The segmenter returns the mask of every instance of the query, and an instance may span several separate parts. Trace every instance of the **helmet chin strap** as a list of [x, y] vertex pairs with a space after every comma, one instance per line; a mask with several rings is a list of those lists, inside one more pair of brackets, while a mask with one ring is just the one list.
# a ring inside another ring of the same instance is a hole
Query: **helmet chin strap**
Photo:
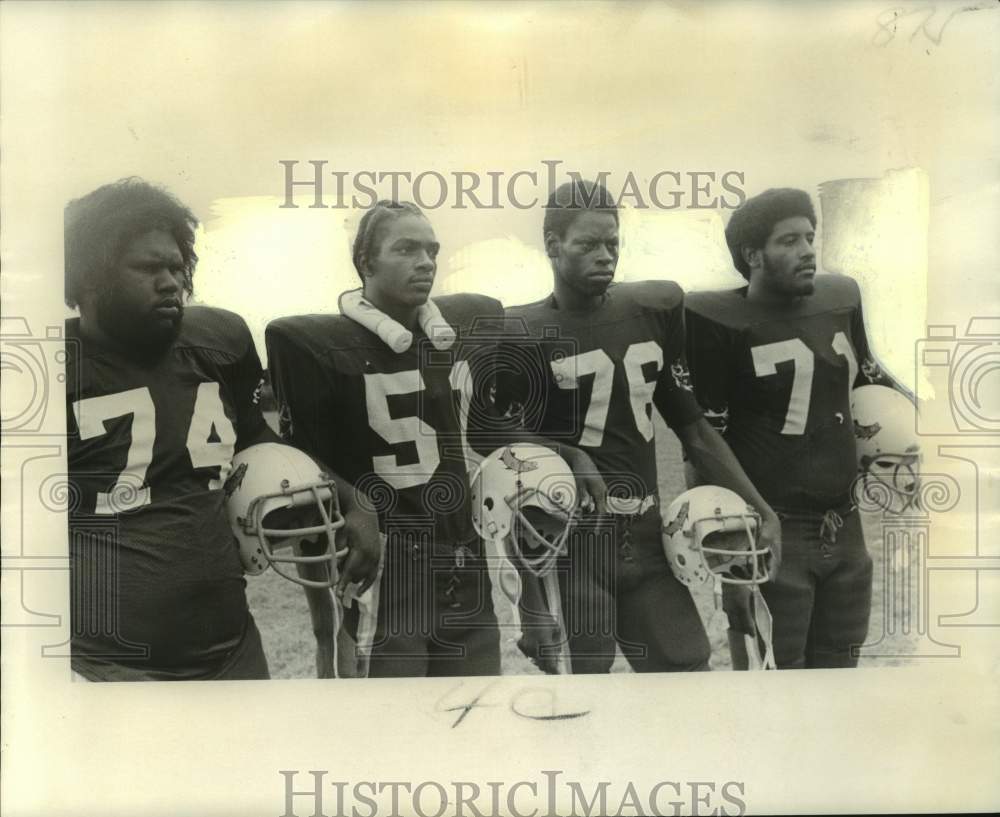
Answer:
[[[512, 503], [508, 501], [515, 518], [514, 526], [508, 535], [515, 539], [518, 535], [517, 526], [525, 526], [525, 535], [529, 535], [539, 540], [539, 545], [547, 548], [549, 552], [545, 557], [541, 567], [528, 564], [520, 545], [515, 546], [515, 550], [522, 565], [541, 580], [544, 591], [547, 610], [555, 622], [559, 641], [557, 646], [556, 665], [557, 673], [563, 675], [573, 674], [569, 651], [567, 631], [562, 607], [558, 576], [555, 570], [558, 556], [566, 551], [566, 542], [576, 514], [574, 510], [558, 538], [550, 543], [539, 533], [524, 515], [522, 510], [523, 484], [519, 478], [516, 483], [516, 492]], [[519, 580], [516, 588], [519, 596], [522, 587]]]
[[718, 611], [722, 606], [722, 602], [724, 583], [721, 576], [713, 571], [711, 573], [713, 580], [713, 597], [715, 610]]
[[[519, 561], [527, 571], [540, 578], [553, 571], [558, 556], [566, 553], [569, 532], [579, 513], [578, 507], [572, 510], [559, 535], [550, 541], [535, 529], [523, 512], [523, 502], [525, 491], [522, 481], [517, 479], [514, 495], [505, 499], [512, 513], [513, 521], [509, 534]], [[519, 534], [532, 541], [539, 547], [546, 551], [546, 555], [540, 560], [541, 566], [529, 562], [526, 554], [516, 542]]]
[[748, 537], [748, 542], [750, 542], [752, 551], [750, 557], [752, 560], [751, 571], [752, 569], [752, 577], [755, 581], [758, 576], [758, 551], [757, 547], [758, 539], [751, 528], [748, 517], [744, 515], [743, 519], [744, 527]]
[[[755, 582], [751, 589], [751, 602], [755, 632], [753, 636], [745, 636], [747, 643], [747, 651], [750, 661], [749, 670], [776, 670], [776, 665], [773, 649], [773, 618], [761, 592], [759, 583]], [[744, 524], [751, 542], [753, 543], [752, 568], [754, 579], [758, 574], [758, 540], [751, 531], [748, 519], [744, 516]], [[763, 642], [764, 652], [762, 656], [759, 647]], [[765, 571], [764, 580], [768, 577]]]
[[[748, 662], [747, 670], [755, 671], [777, 670], [773, 649], [773, 618], [759, 587], [762, 581], [758, 580], [759, 553], [755, 536], [748, 517], [744, 516], [743, 521], [749, 541], [753, 546], [749, 557], [753, 560], [752, 568], [753, 582], [733, 582], [744, 585], [749, 584], [751, 589], [750, 604], [754, 632], [751, 634], [743, 633], [744, 645]], [[713, 571], [715, 609], [720, 609], [725, 582], [722, 575]], [[762, 579], [766, 581], [766, 571]]]
[[[751, 598], [755, 631], [753, 636], [745, 635], [748, 656], [750, 660], [749, 670], [777, 670], [773, 647], [773, 618], [758, 586], [754, 585], [752, 589]], [[763, 656], [760, 651], [761, 642], [764, 648]]]
[[[330, 583], [315, 582], [299, 577], [299, 583], [306, 587], [308, 593], [310, 588], [322, 590], [326, 592], [334, 591], [334, 598], [332, 606], [333, 630], [332, 657], [333, 678], [340, 679], [340, 669], [339, 641], [343, 624], [342, 601], [335, 589], [339, 578], [338, 560], [334, 559], [330, 561]], [[293, 543], [294, 550], [300, 552], [301, 541], [306, 537], [298, 537]], [[283, 572], [275, 565], [275, 571], [284, 576]], [[297, 571], [303, 563], [300, 563], [295, 566]], [[315, 615], [311, 609], [309, 615]]]

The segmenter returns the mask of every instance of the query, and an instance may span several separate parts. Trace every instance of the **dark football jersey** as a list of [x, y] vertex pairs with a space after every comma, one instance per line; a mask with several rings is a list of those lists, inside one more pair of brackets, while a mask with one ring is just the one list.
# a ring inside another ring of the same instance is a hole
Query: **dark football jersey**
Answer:
[[746, 290], [689, 293], [686, 300], [688, 353], [696, 394], [709, 420], [721, 431], [753, 483], [770, 505], [789, 510], [824, 511], [847, 503], [857, 466], [849, 395], [853, 387], [871, 382], [889, 382], [873, 359], [866, 339], [859, 288], [853, 278], [837, 275], [816, 276], [814, 294], [791, 303], [762, 305], [746, 300]]
[[132, 662], [159, 677], [194, 678], [210, 674], [241, 640], [247, 620], [245, 585], [236, 543], [227, 521], [223, 486], [237, 441], [254, 438], [265, 424], [257, 403], [263, 378], [260, 364], [248, 327], [238, 315], [218, 309], [192, 305], [186, 309], [179, 338], [161, 359], [146, 366], [80, 337], [78, 318], [67, 321], [67, 411], [70, 494], [69, 523], [72, 566], [73, 660]]
[[507, 331], [511, 337], [499, 358], [497, 400], [501, 411], [519, 414], [525, 429], [585, 450], [603, 475], [612, 495], [639, 498], [658, 493], [652, 411], [654, 404], [671, 427], [679, 428], [702, 416], [692, 392], [685, 358], [683, 293], [677, 285], [666, 280], [611, 285], [600, 308], [580, 312], [561, 309], [552, 296], [536, 303], [506, 309]]
[[434, 299], [445, 320], [456, 330], [457, 338], [449, 350], [437, 350], [419, 328], [409, 350], [397, 354], [376, 335], [344, 315], [309, 315], [274, 320], [266, 330], [269, 370], [280, 410], [283, 436], [333, 469], [367, 495], [378, 511], [383, 532], [425, 530], [439, 543], [464, 544], [477, 538], [470, 519], [468, 471], [474, 458], [468, 439], [470, 417], [475, 423], [487, 409], [490, 374], [502, 308], [498, 301], [479, 295], [453, 295]]

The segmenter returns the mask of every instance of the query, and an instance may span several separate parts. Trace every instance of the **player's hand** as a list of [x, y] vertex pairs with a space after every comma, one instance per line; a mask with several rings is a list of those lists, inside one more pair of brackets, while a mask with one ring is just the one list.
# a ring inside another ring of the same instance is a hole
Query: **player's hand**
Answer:
[[773, 580], [777, 574], [782, 557], [782, 533], [780, 519], [773, 510], [767, 509], [766, 513], [762, 513], [762, 521], [759, 540], [760, 547], [770, 547], [772, 556], [768, 576], [769, 580]]
[[586, 508], [593, 508], [598, 513], [603, 514], [607, 512], [607, 485], [589, 455], [579, 449], [574, 449], [570, 452], [566, 452], [566, 459], [573, 471], [580, 506]]
[[559, 628], [553, 618], [547, 616], [541, 616], [530, 626], [523, 626], [522, 634], [517, 643], [519, 649], [538, 669], [547, 674], [559, 674], [558, 659], [559, 655], [556, 647], [560, 642], [561, 637]]
[[362, 507], [355, 502], [344, 514], [345, 525], [338, 531], [338, 545], [345, 545], [349, 548], [348, 553], [340, 567], [340, 574], [335, 590], [339, 599], [349, 585], [358, 584], [356, 595], [361, 595], [371, 586], [377, 576], [383, 548], [376, 513]]
[[754, 634], [755, 628], [751, 607], [751, 585], [724, 583], [722, 591], [723, 609], [728, 618], [730, 629], [746, 634]]

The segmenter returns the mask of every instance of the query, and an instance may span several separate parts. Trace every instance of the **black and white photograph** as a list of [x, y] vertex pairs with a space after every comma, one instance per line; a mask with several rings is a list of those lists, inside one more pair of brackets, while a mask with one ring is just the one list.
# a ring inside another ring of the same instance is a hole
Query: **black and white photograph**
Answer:
[[1000, 553], [993, 539], [1000, 498], [1000, 300], [992, 273], [999, 255], [1000, 8], [993, 2], [352, 2], [10, 2], [0, 5], [0, 125], [3, 609], [3, 813], [9, 815], [594, 815], [995, 812], [1000, 804]]

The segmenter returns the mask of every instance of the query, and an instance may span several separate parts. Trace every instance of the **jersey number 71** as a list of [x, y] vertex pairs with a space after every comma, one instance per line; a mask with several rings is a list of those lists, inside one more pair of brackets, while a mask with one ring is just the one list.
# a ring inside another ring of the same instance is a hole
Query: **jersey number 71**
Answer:
[[[763, 377], [777, 374], [777, 363], [792, 361], [794, 368], [793, 381], [784, 424], [780, 433], [788, 435], [802, 435], [805, 431], [810, 407], [815, 355], [800, 337], [753, 347], [751, 352], [757, 377]], [[834, 351], [846, 358], [849, 370], [848, 389], [852, 387], [857, 375], [858, 365], [852, 346], [843, 331], [839, 331], [834, 335], [831, 345]]]

